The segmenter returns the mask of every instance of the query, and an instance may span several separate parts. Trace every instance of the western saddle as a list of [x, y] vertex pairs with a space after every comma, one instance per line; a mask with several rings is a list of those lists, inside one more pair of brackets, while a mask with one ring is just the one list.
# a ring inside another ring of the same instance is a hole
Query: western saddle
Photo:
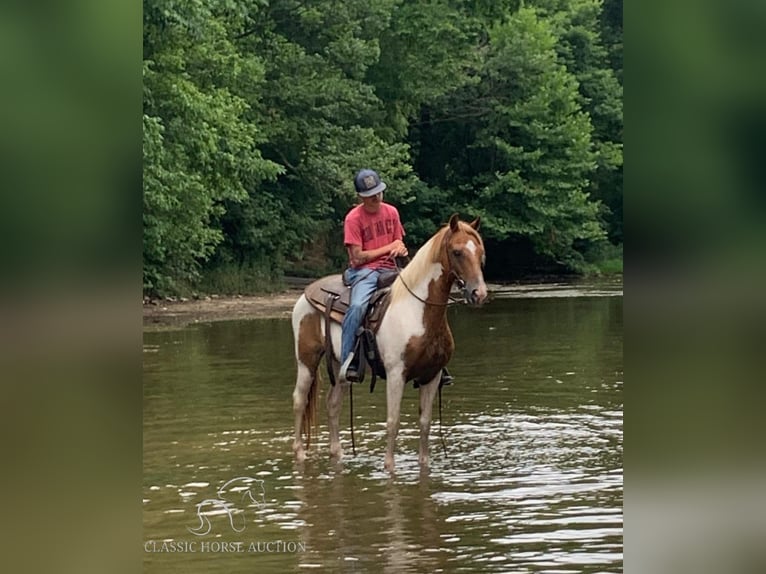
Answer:
[[[378, 280], [377, 289], [369, 300], [367, 312], [357, 335], [355, 346], [355, 356], [359, 356], [360, 362], [358, 371], [361, 383], [364, 377], [367, 363], [372, 367], [371, 393], [374, 388], [376, 377], [386, 378], [385, 371], [375, 343], [375, 337], [390, 301], [391, 286], [398, 275], [396, 271], [381, 274]], [[325, 318], [325, 352], [328, 376], [333, 386], [336, 382], [333, 365], [334, 357], [330, 328], [332, 321], [341, 324], [350, 304], [351, 287], [346, 285], [342, 274], [334, 274], [317, 280], [305, 288], [304, 293], [310, 304], [323, 313]]]

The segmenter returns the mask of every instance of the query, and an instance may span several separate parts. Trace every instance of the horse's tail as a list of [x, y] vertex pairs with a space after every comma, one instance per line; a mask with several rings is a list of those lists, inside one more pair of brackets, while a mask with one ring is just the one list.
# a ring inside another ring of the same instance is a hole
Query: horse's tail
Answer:
[[316, 436], [318, 433], [317, 406], [321, 380], [318, 367], [313, 372], [307, 399], [306, 407], [303, 413], [301, 429], [306, 438], [306, 449], [310, 448], [312, 435]]

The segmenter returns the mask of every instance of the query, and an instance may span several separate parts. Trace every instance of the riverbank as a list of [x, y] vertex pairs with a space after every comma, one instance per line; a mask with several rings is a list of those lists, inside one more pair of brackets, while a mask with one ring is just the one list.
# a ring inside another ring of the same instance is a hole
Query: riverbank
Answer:
[[224, 296], [213, 295], [198, 299], [175, 299], [145, 300], [143, 307], [143, 325], [145, 330], [157, 330], [171, 328], [179, 328], [194, 324], [228, 320], [237, 320], [279, 318], [289, 317], [294, 304], [302, 292], [302, 289], [295, 288], [272, 294]]
[[[233, 320], [284, 318], [290, 317], [293, 306], [303, 290], [302, 286], [296, 285], [277, 293], [257, 295], [238, 295], [232, 296], [212, 295], [194, 299], [175, 299], [145, 300], [143, 307], [143, 326], [145, 330], [159, 330], [180, 328], [199, 323]], [[593, 297], [622, 296], [622, 275], [614, 275], [595, 280], [563, 281], [554, 281], [508, 284], [488, 284], [491, 298]]]

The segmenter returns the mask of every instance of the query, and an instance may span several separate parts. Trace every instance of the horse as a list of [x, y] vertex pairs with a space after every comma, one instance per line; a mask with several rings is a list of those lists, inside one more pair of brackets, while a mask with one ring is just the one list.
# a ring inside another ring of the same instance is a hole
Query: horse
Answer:
[[[387, 445], [384, 468], [392, 474], [395, 468], [394, 453], [400, 420], [400, 409], [405, 383], [411, 380], [418, 381], [420, 393], [419, 424], [420, 428], [419, 463], [423, 470], [429, 466], [429, 436], [433, 401], [438, 389], [442, 368], [448, 363], [454, 350], [454, 340], [448, 324], [446, 312], [453, 283], [458, 282], [466, 303], [477, 306], [487, 299], [487, 290], [482, 271], [485, 261], [484, 243], [479, 233], [480, 217], [470, 223], [462, 222], [456, 214], [425, 243], [391, 285], [390, 301], [377, 333], [377, 346], [386, 371], [387, 423]], [[315, 426], [320, 381], [318, 371], [320, 361], [325, 352], [325, 323], [322, 312], [311, 305], [304, 292], [294, 305], [292, 319], [297, 367], [297, 377], [293, 394], [294, 432], [293, 448], [296, 460], [301, 464], [306, 456], [302, 438], [306, 435], [306, 448], [311, 447], [311, 428]], [[349, 386], [338, 383], [331, 387], [327, 396], [331, 458], [339, 460], [343, 454], [339, 436], [339, 420], [343, 396]], [[339, 360], [341, 325], [332, 321], [330, 328], [336, 370]]]

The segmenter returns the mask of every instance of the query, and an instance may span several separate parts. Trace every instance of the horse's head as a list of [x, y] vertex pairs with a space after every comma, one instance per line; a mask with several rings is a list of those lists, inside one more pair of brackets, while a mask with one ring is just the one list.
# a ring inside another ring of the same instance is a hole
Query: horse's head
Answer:
[[482, 238], [478, 232], [480, 222], [479, 218], [470, 223], [461, 222], [456, 213], [450, 218], [449, 227], [445, 236], [447, 267], [462, 290], [466, 303], [478, 305], [484, 302], [487, 296], [487, 288], [483, 276], [482, 270], [485, 260], [485, 252]]

